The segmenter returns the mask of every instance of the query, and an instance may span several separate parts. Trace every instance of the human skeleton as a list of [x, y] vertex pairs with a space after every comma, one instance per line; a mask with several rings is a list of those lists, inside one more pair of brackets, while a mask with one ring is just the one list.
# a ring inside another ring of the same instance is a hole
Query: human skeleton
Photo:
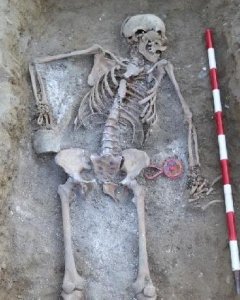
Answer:
[[[204, 186], [199, 173], [199, 161], [196, 129], [192, 122], [192, 114], [180, 91], [179, 87], [174, 75], [172, 63], [160, 58], [161, 53], [167, 49], [166, 44], [165, 25], [159, 17], [149, 14], [144, 15], [137, 15], [126, 19], [122, 25], [121, 32], [131, 45], [131, 59], [118, 58], [112, 53], [97, 45], [84, 50], [37, 59], [30, 66], [30, 72], [35, 96], [39, 112], [39, 124], [51, 128], [52, 120], [40, 76], [35, 77], [34, 63], [44, 63], [69, 57], [88, 55], [94, 55], [94, 65], [88, 77], [88, 83], [91, 88], [82, 99], [75, 122], [75, 127], [83, 126], [89, 117], [98, 114], [107, 115], [102, 137], [102, 144], [101, 151], [96, 154], [89, 154], [86, 149], [73, 148], [61, 150], [52, 149], [37, 151], [42, 152], [52, 151], [58, 153], [55, 159], [56, 163], [63, 168], [69, 177], [66, 183], [59, 186], [58, 193], [61, 199], [65, 250], [65, 271], [62, 289], [62, 297], [66, 300], [76, 300], [83, 299], [84, 289], [84, 280], [77, 272], [72, 249], [70, 215], [70, 204], [75, 189], [79, 188], [86, 192], [91, 184], [102, 183], [103, 191], [115, 199], [115, 190], [119, 184], [125, 186], [133, 191], [133, 200], [136, 205], [138, 218], [139, 246], [139, 260], [138, 275], [133, 287], [137, 299], [157, 299], [156, 291], [151, 279], [148, 264], [146, 245], [144, 207], [144, 188], [136, 182], [136, 178], [144, 168], [149, 166], [150, 160], [146, 152], [134, 148], [122, 150], [119, 140], [120, 124], [127, 123], [131, 125], [133, 134], [133, 140], [137, 139], [142, 145], [147, 138], [157, 120], [156, 106], [157, 102], [157, 93], [164, 75], [168, 75], [179, 98], [188, 127], [188, 142], [189, 166], [193, 189], [199, 192]], [[91, 169], [95, 172], [95, 179], [87, 180], [83, 178], [82, 171]], [[125, 171], [126, 177], [117, 183], [117, 176], [121, 170]], [[36, 84], [37, 80], [41, 89], [41, 96], [37, 90]]]

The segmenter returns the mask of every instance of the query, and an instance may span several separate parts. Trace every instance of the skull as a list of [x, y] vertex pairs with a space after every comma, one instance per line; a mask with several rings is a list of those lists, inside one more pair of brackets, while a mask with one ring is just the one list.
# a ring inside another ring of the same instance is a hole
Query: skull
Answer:
[[121, 32], [124, 37], [128, 39], [129, 43], [133, 43], [138, 44], [138, 50], [148, 61], [152, 62], [156, 62], [160, 57], [161, 53], [167, 49], [166, 42], [167, 39], [165, 35], [165, 25], [163, 21], [158, 17], [152, 14], [142, 14], [136, 15], [128, 18], [123, 22]]

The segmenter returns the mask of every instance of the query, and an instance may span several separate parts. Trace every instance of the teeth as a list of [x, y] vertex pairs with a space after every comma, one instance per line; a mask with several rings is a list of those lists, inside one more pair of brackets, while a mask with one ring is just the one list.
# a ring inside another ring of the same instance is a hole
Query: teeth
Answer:
[[153, 49], [152, 44], [147, 44], [146, 46], [146, 50], [151, 53], [154, 53]]
[[152, 45], [148, 44], [147, 43], [146, 48], [149, 52], [152, 48]]

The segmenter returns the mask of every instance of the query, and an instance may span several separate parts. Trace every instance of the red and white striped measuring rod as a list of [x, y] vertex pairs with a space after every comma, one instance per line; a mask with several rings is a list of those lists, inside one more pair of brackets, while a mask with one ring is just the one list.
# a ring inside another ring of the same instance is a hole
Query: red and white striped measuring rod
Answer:
[[222, 109], [218, 79], [214, 47], [213, 42], [213, 34], [211, 29], [207, 29], [205, 33], [206, 45], [208, 53], [209, 66], [210, 70], [210, 78], [212, 90], [214, 105], [215, 118], [217, 130], [220, 159], [222, 175], [222, 180], [224, 193], [226, 213], [228, 233], [229, 244], [231, 257], [231, 262], [232, 270], [234, 273], [237, 293], [240, 294], [240, 266], [239, 251], [237, 239], [235, 216], [230, 175], [228, 156], [227, 149], [226, 141], [223, 124], [223, 120]]

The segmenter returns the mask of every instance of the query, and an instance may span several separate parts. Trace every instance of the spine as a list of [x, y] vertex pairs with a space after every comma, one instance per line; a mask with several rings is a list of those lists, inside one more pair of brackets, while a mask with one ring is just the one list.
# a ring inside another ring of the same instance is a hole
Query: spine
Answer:
[[121, 154], [121, 148], [119, 142], [119, 123], [118, 125], [119, 117], [119, 107], [120, 105], [119, 100], [119, 96], [116, 96], [113, 105], [110, 112], [104, 128], [102, 140], [102, 154], [108, 154], [117, 155]]
[[117, 155], [121, 155], [121, 150], [119, 138], [120, 137], [119, 126], [119, 119], [120, 111], [122, 100], [125, 97], [126, 93], [126, 80], [122, 79], [120, 82], [117, 94], [116, 95], [114, 101], [104, 128], [102, 140], [102, 154], [107, 154], [117, 156]]

